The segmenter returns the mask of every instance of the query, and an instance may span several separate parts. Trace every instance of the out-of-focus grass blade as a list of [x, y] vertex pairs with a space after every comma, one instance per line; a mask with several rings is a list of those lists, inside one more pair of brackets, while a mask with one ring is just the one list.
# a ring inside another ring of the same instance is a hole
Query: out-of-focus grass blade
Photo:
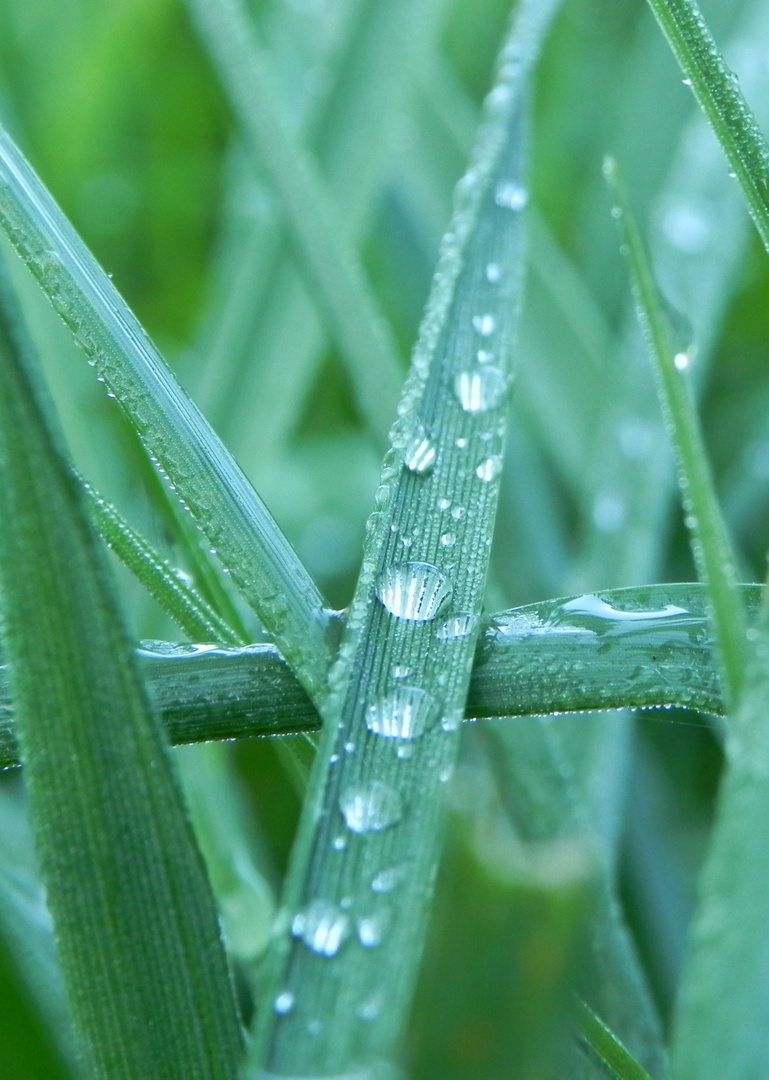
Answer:
[[[590, 594], [499, 612], [489, 618], [481, 632], [468, 693], [465, 719], [526, 716], [580, 711], [682, 707], [721, 717], [724, 713], [705, 590], [698, 584], [648, 587]], [[210, 645], [181, 645], [154, 641], [143, 643], [137, 654], [142, 676], [163, 721], [169, 740], [176, 744], [315, 731], [320, 727], [320, 716], [275, 647], [267, 644], [228, 649]], [[12, 711], [4, 669], [0, 666], [0, 769], [18, 763]], [[742, 600], [751, 616], [758, 610], [761, 586], [740, 586]]]
[[293, 137], [283, 117], [271, 75], [269, 61], [261, 47], [239, 0], [188, 0], [203, 40], [211, 53], [234, 112], [262, 170], [266, 172], [283, 206], [288, 233], [328, 318], [349, 371], [362, 412], [372, 430], [384, 441], [390, 426], [402, 380], [402, 371], [395, 342], [376, 304], [354, 251], [348, 246], [343, 218], [334, 206], [308, 155]]
[[164, 748], [136, 672], [79, 486], [64, 462], [34, 382], [33, 365], [7, 291], [3, 289], [0, 328], [0, 459], [2, 463], [0, 573], [4, 603], [3, 634], [41, 869], [56, 930], [59, 955], [86, 1070], [98, 1076], [121, 1078], [215, 1076], [233, 1080], [240, 1051], [239, 1028], [212, 898]]
[[320, 594], [245, 476], [178, 383], [107, 277], [86, 248], [9, 136], [0, 128], [0, 223], [86, 354], [126, 412], [160, 470], [170, 479], [241, 590], [312, 695], [324, 694], [330, 649], [326, 639], [326, 618]]
[[649, 0], [649, 4], [656, 17], [697, 100], [723, 148], [732, 171], [742, 191], [749, 211], [765, 247], [769, 250], [769, 149], [754, 116], [741, 92], [737, 75], [728, 68], [694, 0]]
[[714, 632], [722, 667], [724, 695], [728, 708], [738, 700], [744, 669], [745, 628], [743, 611], [737, 585], [734, 556], [715, 493], [693, 398], [685, 376], [694, 353], [676, 350], [673, 334], [621, 182], [616, 161], [606, 158], [604, 171], [614, 204], [611, 214], [616, 218], [623, 251], [627, 259], [636, 303], [652, 361], [660, 402], [676, 457], [681, 493], [698, 573], [708, 593]]
[[576, 1004], [576, 1025], [580, 1036], [591, 1050], [617, 1080], [652, 1080], [648, 1072], [642, 1068], [616, 1036], [586, 1003], [580, 1000]]
[[243, 640], [227, 625], [187, 581], [180, 571], [174, 569], [122, 517], [114, 507], [100, 496], [90, 484], [86, 483], [84, 488], [95, 525], [105, 542], [192, 640], [218, 642], [231, 645], [244, 644]]

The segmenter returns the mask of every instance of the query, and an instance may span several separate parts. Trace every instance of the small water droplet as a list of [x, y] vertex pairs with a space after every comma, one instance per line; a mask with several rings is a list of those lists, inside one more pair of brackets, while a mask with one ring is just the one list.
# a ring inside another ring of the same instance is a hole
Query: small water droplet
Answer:
[[687, 352], [677, 352], [674, 356], [674, 364], [677, 370], [682, 371], [686, 370], [690, 366], [691, 360], [691, 355]]
[[392, 692], [379, 697], [367, 710], [366, 719], [367, 728], [373, 733], [388, 738], [411, 740], [419, 738], [437, 722], [440, 711], [440, 706], [434, 697], [427, 692], [417, 687], [406, 685], [398, 685]]
[[437, 500], [436, 506], [439, 511], [444, 512], [450, 508], [451, 504], [451, 500], [444, 497], [442, 497]]
[[335, 837], [332, 843], [332, 848], [336, 851], [341, 851], [345, 849], [347, 844], [347, 839], [344, 835], [340, 835]]
[[517, 211], [522, 210], [526, 205], [528, 201], [528, 192], [523, 186], [513, 181], [502, 181], [497, 186], [495, 192], [495, 201], [498, 206]]
[[451, 517], [455, 520], [462, 520], [466, 515], [466, 508], [460, 505], [454, 506], [451, 511]]
[[430, 621], [436, 618], [450, 600], [452, 589], [447, 577], [434, 566], [419, 562], [408, 562], [387, 567], [380, 575], [377, 585], [377, 594], [384, 607], [394, 616], [411, 621]]
[[408, 470], [418, 475], [425, 475], [431, 471], [435, 463], [436, 457], [436, 449], [433, 441], [423, 424], [417, 420], [414, 427], [412, 436], [407, 445], [404, 456], [404, 462]]
[[686, 78], [682, 80], [683, 85], [689, 87], [693, 86], [692, 85], [692, 80], [688, 78]]
[[493, 314], [487, 313], [480, 315], [473, 316], [472, 322], [473, 326], [477, 333], [484, 337], [488, 337], [492, 335], [496, 328], [496, 320]]
[[405, 880], [406, 874], [406, 868], [401, 865], [395, 865], [384, 869], [378, 872], [373, 879], [371, 885], [372, 891], [378, 894], [383, 894], [391, 892], [396, 888]]
[[402, 819], [403, 807], [401, 796], [397, 791], [380, 781], [375, 780], [365, 785], [355, 785], [346, 789], [340, 796], [339, 805], [348, 828], [353, 832], [359, 834], [381, 831], [398, 823]]
[[334, 956], [347, 939], [350, 931], [350, 918], [334, 904], [326, 900], [316, 899], [296, 915], [292, 923], [292, 934], [300, 940], [315, 953], [328, 957]]
[[381, 993], [377, 991], [371, 995], [361, 1003], [357, 1010], [356, 1014], [361, 1020], [368, 1021], [374, 1020], [379, 1016], [382, 1006], [382, 998]]
[[465, 638], [470, 636], [474, 631], [478, 622], [477, 616], [468, 612], [460, 612], [443, 621], [436, 629], [436, 639], [443, 641]]
[[455, 440], [455, 444], [459, 449], [463, 449], [467, 447], [468, 443], [468, 439], [464, 437], [460, 437]]
[[486, 364], [491, 363], [494, 358], [494, 354], [490, 351], [486, 350], [478, 350], [476, 354], [477, 359], [478, 363], [482, 364]]
[[295, 1002], [295, 996], [289, 991], [284, 991], [276, 997], [274, 1004], [274, 1011], [280, 1015], [286, 1015], [294, 1008]]
[[493, 455], [480, 463], [475, 470], [479, 479], [485, 482], [489, 482], [495, 479], [501, 474], [502, 468], [502, 458], [498, 455]]
[[381, 944], [386, 930], [387, 918], [385, 912], [378, 912], [373, 915], [358, 920], [357, 927], [360, 944], [367, 948], [372, 948]]
[[662, 223], [663, 230], [670, 243], [685, 254], [701, 254], [707, 247], [711, 238], [711, 225], [707, 218], [695, 207], [685, 203], [681, 203], [670, 207], [664, 215]]
[[481, 368], [462, 372], [455, 377], [454, 387], [456, 395], [463, 409], [468, 412], [475, 413], [485, 412], [500, 403], [507, 389], [507, 381], [503, 373], [497, 368], [488, 366]]
[[489, 283], [495, 283], [499, 282], [501, 275], [500, 267], [497, 263], [491, 262], [485, 266], [485, 274], [486, 278]]
[[456, 534], [452, 532], [447, 532], [442, 534], [440, 538], [440, 543], [444, 548], [453, 547], [456, 542]]
[[408, 677], [411, 673], [412, 668], [408, 665], [400, 664], [395, 664], [392, 669], [392, 675], [393, 679], [400, 679]]

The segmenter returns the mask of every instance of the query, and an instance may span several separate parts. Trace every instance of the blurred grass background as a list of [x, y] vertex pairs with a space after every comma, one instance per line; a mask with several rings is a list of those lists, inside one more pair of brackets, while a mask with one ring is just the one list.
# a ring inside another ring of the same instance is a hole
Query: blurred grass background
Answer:
[[[691, 147], [696, 108], [643, 0], [566, 0], [542, 58], [533, 98], [530, 266], [512, 430], [488, 604], [505, 607], [586, 589], [695, 578], [659, 425], [629, 427], [615, 450], [608, 432], [632, 346], [628, 291], [599, 166], [605, 151], [619, 156], [639, 220], [647, 223], [663, 284], [692, 327], [700, 348], [698, 374], [706, 434], [723, 501], [744, 561], [743, 578], [762, 581], [769, 530], [769, 265], [728, 189], [725, 164], [702, 196], [700, 159]], [[327, 341], [302, 385], [292, 385], [292, 357], [286, 356], [284, 389], [295, 405], [280, 440], [265, 442], [258, 429], [274, 402], [248, 398], [253, 382], [236, 374], [227, 385], [206, 360], [219, 349], [234, 372], [258, 367], [270, 320], [282, 317], [237, 289], [236, 270], [251, 272], [260, 298], [272, 275], [281, 215], [275, 198], [241, 148], [206, 58], [178, 0], [5, 0], [0, 7], [0, 115], [133, 309], [239, 459], [333, 606], [343, 607], [350, 597], [379, 468], [379, 450], [363, 428], [333, 344]], [[438, 32], [410, 88], [368, 213], [360, 253], [407, 363], [450, 206], [509, 12], [507, 0], [445, 0]], [[698, 865], [704, 852], [721, 756], [706, 721], [683, 713], [641, 717], [625, 735], [602, 825], [615, 839], [622, 894], [663, 1015], [669, 1017]], [[493, 942], [465, 943], [467, 926], [491, 924], [499, 944], [517, 933], [499, 898], [500, 878], [478, 854], [470, 821], [500, 814], [493, 782], [471, 731], [459, 784], [482, 785], [486, 801], [459, 798], [411, 1048], [415, 1077], [506, 1077], [507, 1014], [516, 1012], [515, 987], [478, 1021], [474, 1003], [488, 999]], [[78, 466], [167, 556], [184, 566], [184, 554], [173, 547], [168, 506], [130, 431], [23, 270], [13, 270]], [[264, 0], [251, 6], [272, 55], [287, 114], [295, 127], [308, 126], [333, 91], [349, 31], [363, 0]], [[256, 742], [234, 750], [256, 832], [277, 882], [289, 849], [299, 798], [267, 742]], [[660, 457], [660, 504], [637, 529], [599, 485], [623, 446], [632, 465], [648, 455], [650, 439]], [[734, 38], [769, 101], [769, 42], [744, 30], [760, 5], [743, 0], [701, 4], [722, 44]], [[175, 637], [177, 631], [116, 565], [136, 637]], [[487, 957], [463, 976], [459, 1001], [443, 1002], [438, 990], [457, 958], [460, 934], [463, 955]], [[580, 768], [601, 772], [606, 744], [592, 740]], [[563, 720], [579, 748], [587, 719]], [[537, 904], [516, 894], [524, 923]], [[217, 338], [226, 318], [236, 327], [229, 338]], [[642, 559], [626, 555], [643, 544]]]

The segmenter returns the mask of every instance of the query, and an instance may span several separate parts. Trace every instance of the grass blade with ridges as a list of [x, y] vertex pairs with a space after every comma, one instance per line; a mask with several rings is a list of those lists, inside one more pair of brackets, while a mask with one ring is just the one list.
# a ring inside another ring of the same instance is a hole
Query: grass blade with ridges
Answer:
[[722, 667], [723, 691], [728, 708], [738, 700], [744, 671], [745, 621], [737, 585], [734, 555], [715, 493], [693, 397], [685, 377], [692, 358], [690, 352], [677, 352], [672, 331], [624, 191], [616, 162], [609, 158], [604, 162], [604, 171], [614, 204], [611, 214], [615, 217], [630, 272], [633, 291], [654, 370], [659, 399], [675, 455], [686, 522], [692, 538], [692, 550], [699, 575], [708, 592], [714, 633]]
[[242, 592], [312, 695], [324, 694], [330, 649], [326, 639], [326, 615], [320, 594], [251, 485], [177, 381], [111, 283], [7, 134], [0, 128], [0, 223], [50, 300], [126, 412], [154, 460], [173, 483]]
[[577, 1017], [576, 1025], [580, 1036], [616, 1080], [651, 1080], [649, 1074], [638, 1063], [612, 1032], [587, 1004], [580, 1000], [576, 1003]]
[[0, 296], [0, 461], [3, 467], [0, 581], [4, 600], [3, 635], [40, 863], [57, 934], [58, 950], [87, 1074], [115, 1078], [214, 1076], [234, 1080], [240, 1049], [240, 1032], [212, 897], [156, 723], [147, 704], [112, 595], [108, 574], [89, 522], [82, 491], [63, 460], [57, 436], [51, 433], [34, 379], [33, 365], [6, 288]]

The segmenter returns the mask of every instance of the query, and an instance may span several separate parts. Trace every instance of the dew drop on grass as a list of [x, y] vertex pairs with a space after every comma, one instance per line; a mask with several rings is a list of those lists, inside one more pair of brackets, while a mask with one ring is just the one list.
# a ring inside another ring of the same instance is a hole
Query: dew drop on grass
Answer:
[[440, 712], [439, 703], [431, 694], [417, 687], [406, 685], [399, 685], [390, 693], [380, 696], [367, 710], [366, 723], [369, 730], [373, 733], [388, 738], [411, 740], [417, 739], [437, 723]]
[[492, 335], [496, 328], [496, 320], [493, 314], [485, 313], [473, 317], [472, 322], [473, 326], [477, 333], [483, 337], [488, 337]]
[[432, 439], [421, 421], [416, 421], [411, 437], [407, 445], [404, 456], [404, 462], [408, 470], [418, 475], [426, 475], [432, 470], [436, 459], [436, 448]]
[[296, 915], [292, 923], [292, 934], [299, 939], [312, 951], [322, 956], [330, 957], [335, 956], [348, 937], [350, 932], [350, 918], [339, 907], [328, 901], [317, 898]]
[[474, 614], [466, 612], [460, 612], [440, 623], [436, 629], [436, 639], [440, 641], [447, 641], [466, 638], [473, 633], [478, 622], [478, 618]]
[[454, 383], [455, 393], [463, 409], [470, 413], [479, 413], [487, 411], [500, 403], [507, 389], [507, 381], [503, 373], [499, 369], [489, 366], [481, 368], [465, 371], [456, 376]]
[[477, 467], [475, 471], [479, 479], [485, 482], [489, 482], [495, 479], [501, 474], [502, 468], [502, 458], [498, 455], [493, 455], [480, 463]]
[[690, 366], [691, 358], [689, 352], [681, 351], [674, 354], [674, 364], [677, 370], [682, 371], [686, 370]]
[[456, 542], [456, 534], [452, 532], [447, 532], [441, 535], [440, 540], [441, 545], [445, 548], [453, 547]]
[[500, 281], [501, 273], [498, 263], [490, 262], [485, 266], [485, 274], [486, 278], [489, 283], [496, 283]]
[[398, 823], [403, 816], [403, 805], [400, 793], [381, 781], [375, 780], [365, 784], [353, 785], [345, 789], [339, 797], [339, 806], [348, 828], [357, 835], [381, 831]]
[[385, 894], [392, 891], [405, 880], [406, 874], [406, 870], [404, 866], [396, 865], [384, 869], [376, 874], [372, 881], [371, 886], [372, 891], [378, 894]]
[[373, 948], [380, 945], [385, 935], [387, 924], [387, 918], [386, 913], [381, 911], [372, 915], [359, 919], [357, 923], [357, 930], [360, 943], [366, 948]]
[[280, 1015], [286, 1015], [293, 1009], [295, 1002], [295, 996], [289, 991], [284, 991], [276, 997], [274, 1004], [274, 1011]]
[[452, 592], [452, 588], [446, 575], [432, 565], [419, 562], [406, 562], [388, 567], [380, 574], [377, 584], [377, 595], [384, 607], [395, 617], [411, 621], [425, 622], [434, 620], [449, 602]]
[[526, 205], [528, 201], [528, 193], [525, 187], [513, 181], [508, 181], [499, 182], [495, 191], [495, 201], [498, 206], [517, 211], [522, 210]]

